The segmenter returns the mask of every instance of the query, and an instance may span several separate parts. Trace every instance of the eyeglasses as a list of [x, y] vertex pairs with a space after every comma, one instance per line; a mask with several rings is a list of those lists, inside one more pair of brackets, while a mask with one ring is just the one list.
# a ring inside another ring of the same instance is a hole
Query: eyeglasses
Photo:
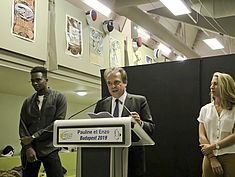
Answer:
[[107, 81], [107, 85], [109, 86], [113, 86], [111, 85], [117, 86], [121, 84], [123, 82], [119, 80], [115, 80], [113, 83], [111, 81]]

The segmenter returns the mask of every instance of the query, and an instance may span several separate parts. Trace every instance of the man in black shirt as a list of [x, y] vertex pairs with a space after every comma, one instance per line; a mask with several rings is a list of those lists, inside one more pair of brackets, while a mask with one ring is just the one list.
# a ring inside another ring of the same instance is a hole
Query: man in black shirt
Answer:
[[31, 81], [32, 85], [36, 92], [25, 100], [21, 109], [20, 117], [19, 132], [22, 147], [21, 154], [23, 168], [23, 177], [37, 177], [42, 162], [46, 172], [47, 177], [63, 177], [63, 173], [60, 159], [58, 153], [59, 149], [53, 146], [53, 124], [55, 120], [65, 119], [67, 108], [67, 103], [66, 99], [64, 95], [58, 92], [47, 87], [48, 80], [47, 75], [47, 69], [38, 65], [31, 70]]

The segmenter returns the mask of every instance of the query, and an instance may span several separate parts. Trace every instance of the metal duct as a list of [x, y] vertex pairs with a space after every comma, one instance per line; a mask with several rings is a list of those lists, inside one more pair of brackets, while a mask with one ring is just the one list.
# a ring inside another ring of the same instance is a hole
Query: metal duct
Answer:
[[157, 22], [153, 19], [147, 14], [142, 11], [136, 7], [126, 7], [124, 8], [116, 9], [116, 13], [117, 13], [126, 17], [137, 24], [142, 24], [142, 27], [147, 30], [154, 35], [155, 35], [160, 39], [164, 41], [171, 46], [176, 50], [179, 52], [180, 52], [188, 58], [196, 58], [200, 57], [200, 56], [186, 45], [170, 32], [163, 26], [159, 23]]

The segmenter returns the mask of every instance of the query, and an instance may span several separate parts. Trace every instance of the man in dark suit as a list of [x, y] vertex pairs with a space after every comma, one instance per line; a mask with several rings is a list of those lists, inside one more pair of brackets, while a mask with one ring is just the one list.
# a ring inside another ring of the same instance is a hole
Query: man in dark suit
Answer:
[[[125, 117], [132, 116], [150, 136], [153, 132], [154, 128], [154, 124], [147, 101], [145, 97], [140, 95], [135, 95], [127, 93], [126, 89], [127, 83], [127, 75], [126, 71], [122, 68], [113, 68], [105, 70], [104, 75], [108, 88], [109, 92], [111, 96], [103, 100], [103, 99], [98, 102], [95, 109], [95, 113], [103, 111], [107, 111], [111, 113], [116, 117]], [[145, 167], [145, 150], [143, 146], [133, 146], [129, 148], [128, 165], [128, 177], [144, 177], [146, 168]], [[132, 141], [138, 137], [132, 135]]]

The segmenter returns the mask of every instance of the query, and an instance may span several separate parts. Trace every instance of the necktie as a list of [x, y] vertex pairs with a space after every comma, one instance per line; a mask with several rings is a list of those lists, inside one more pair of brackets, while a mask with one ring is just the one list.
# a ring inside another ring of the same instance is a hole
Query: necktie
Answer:
[[113, 114], [114, 117], [119, 117], [119, 100], [117, 98], [115, 101], [116, 103], [115, 108]]

